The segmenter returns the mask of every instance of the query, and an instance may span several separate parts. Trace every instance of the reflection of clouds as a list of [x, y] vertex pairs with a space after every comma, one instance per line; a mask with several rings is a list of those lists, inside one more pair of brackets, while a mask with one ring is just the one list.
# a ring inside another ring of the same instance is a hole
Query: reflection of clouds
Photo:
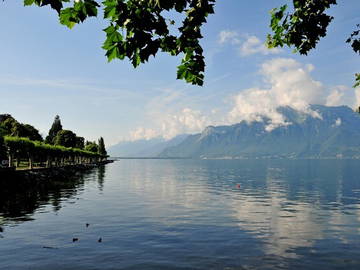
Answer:
[[[264, 241], [265, 245], [265, 252], [270, 255], [274, 255], [291, 258], [297, 257], [295, 248], [311, 248], [317, 240], [324, 239], [335, 238], [343, 243], [347, 243], [352, 242], [351, 236], [356, 234], [360, 231], [358, 226], [347, 226], [350, 224], [357, 224], [360, 220], [360, 210], [356, 211], [345, 211], [346, 207], [342, 204], [343, 192], [341, 188], [342, 179], [340, 175], [335, 176], [339, 185], [336, 191], [336, 202], [328, 202], [325, 204], [319, 202], [320, 194], [317, 192], [306, 190], [301, 190], [302, 196], [301, 200], [290, 200], [286, 198], [290, 189], [286, 186], [287, 182], [284, 175], [281, 175], [282, 169], [268, 168], [267, 173], [265, 190], [256, 190], [249, 194], [249, 191], [245, 190], [232, 203], [234, 216], [238, 221], [239, 226], [245, 229]], [[307, 202], [306, 196], [310, 196], [314, 198], [315, 202]]]
[[241, 195], [238, 199], [233, 201], [232, 206], [234, 209], [234, 215], [239, 222], [239, 226], [253, 233], [264, 241], [265, 245], [265, 252], [268, 254], [286, 257], [296, 257], [296, 253], [291, 250], [301, 247], [311, 247], [314, 241], [323, 237], [322, 230], [322, 225], [316, 221], [316, 216], [314, 212], [314, 206], [307, 203], [303, 203], [287, 200], [285, 197], [287, 192], [281, 181], [282, 173], [282, 169], [269, 167], [267, 170], [265, 195], [264, 192], [249, 196], [247, 192]]
[[[316, 241], [333, 239], [342, 243], [354, 243], [352, 236], [360, 234], [359, 226], [354, 226], [360, 222], [360, 213], [359, 196], [353, 195], [352, 204], [344, 203], [345, 195], [350, 192], [343, 189], [343, 183], [341, 167], [326, 171], [301, 166], [257, 167], [251, 168], [250, 174], [247, 168], [236, 170], [230, 167], [216, 175], [217, 169], [197, 164], [184, 164], [174, 161], [158, 161], [167, 163], [160, 164], [143, 162], [141, 167], [136, 165], [137, 172], [131, 174], [132, 178], [129, 182], [129, 192], [133, 192], [146, 201], [147, 215], [155, 217], [158, 222], [167, 225], [174, 226], [185, 223], [194, 224], [198, 223], [225, 226], [237, 226], [263, 242], [263, 249], [266, 254], [288, 258], [296, 258], [300, 248], [311, 249], [316, 249]], [[244, 179], [239, 190], [235, 189], [234, 183], [240, 179]], [[255, 176], [252, 169], [262, 171]], [[327, 189], [325, 184], [329, 184], [331, 188]], [[243, 174], [239, 179], [239, 174]]]
[[180, 168], [170, 161], [165, 161], [167, 166], [161, 166], [161, 171], [144, 162], [145, 165], [133, 175], [130, 184], [131, 191], [141, 196], [146, 200], [156, 200], [158, 204], [173, 204], [177, 209], [181, 208], [191, 210], [200, 210], [201, 206], [205, 207], [204, 202], [208, 201], [210, 194], [205, 182], [200, 180], [204, 178], [202, 170], [193, 170], [190, 174], [189, 167], [184, 169], [189, 170], [183, 172], [184, 168]]
[[263, 239], [265, 243], [265, 253], [286, 257], [295, 257], [295, 253], [292, 253], [292, 249], [303, 247], [311, 247], [316, 239], [322, 239], [322, 225], [316, 222], [312, 208], [313, 206], [306, 204], [292, 204], [288, 208], [283, 207], [284, 199], [281, 193], [272, 192], [266, 202], [262, 197], [257, 198], [252, 196], [243, 195], [233, 202], [232, 206], [234, 210], [234, 216], [238, 221], [240, 227], [252, 233], [257, 237]]

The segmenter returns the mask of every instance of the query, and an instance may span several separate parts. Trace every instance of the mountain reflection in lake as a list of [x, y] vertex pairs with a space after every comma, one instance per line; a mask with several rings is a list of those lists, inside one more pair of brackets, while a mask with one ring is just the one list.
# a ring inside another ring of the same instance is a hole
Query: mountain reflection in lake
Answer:
[[353, 160], [150, 160], [122, 160], [61, 181], [0, 181], [0, 269], [360, 269], [360, 170], [359, 161]]

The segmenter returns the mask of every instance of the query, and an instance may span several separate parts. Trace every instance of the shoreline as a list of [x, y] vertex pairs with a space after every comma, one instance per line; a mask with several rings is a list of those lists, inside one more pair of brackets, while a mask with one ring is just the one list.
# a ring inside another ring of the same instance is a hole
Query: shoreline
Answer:
[[43, 180], [53, 178], [67, 178], [79, 172], [83, 172], [101, 166], [114, 162], [113, 160], [105, 160], [107, 161], [102, 161], [95, 163], [85, 164], [67, 165], [59, 167], [53, 167], [47, 168], [43, 167], [30, 169], [25, 169], [17, 170], [14, 168], [5, 168], [0, 169], [0, 181], [12, 180], [15, 178], [34, 180]]

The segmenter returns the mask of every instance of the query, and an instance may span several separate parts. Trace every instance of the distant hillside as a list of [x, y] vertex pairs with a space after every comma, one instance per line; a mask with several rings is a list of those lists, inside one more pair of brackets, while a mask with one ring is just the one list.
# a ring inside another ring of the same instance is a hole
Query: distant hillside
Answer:
[[170, 140], [166, 140], [162, 138], [156, 138], [148, 140], [125, 141], [117, 144], [108, 148], [108, 153], [113, 157], [155, 157], [159, 155], [166, 148], [180, 144], [184, 140], [185, 140], [188, 135], [182, 134], [184, 135], [179, 135]]
[[266, 118], [263, 122], [256, 122], [248, 123], [244, 121], [234, 125], [228, 126], [208, 127], [200, 134], [191, 135], [178, 145], [166, 148], [159, 156], [166, 157], [221, 158], [253, 158], [257, 157], [264, 158], [274, 158], [278, 157], [295, 158], [326, 158], [345, 157], [356, 158], [360, 157], [360, 116], [348, 107], [344, 106], [336, 107], [330, 107], [318, 105], [312, 105], [311, 109], [316, 111], [320, 114], [322, 119], [299, 112], [289, 107], [282, 107], [277, 110], [292, 124], [285, 126], [281, 126], [269, 132], [264, 129], [269, 122]]

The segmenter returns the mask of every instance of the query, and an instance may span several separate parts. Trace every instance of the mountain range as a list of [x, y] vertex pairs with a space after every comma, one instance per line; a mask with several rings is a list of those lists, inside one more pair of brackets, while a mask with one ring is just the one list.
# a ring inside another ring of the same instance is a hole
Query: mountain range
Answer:
[[260, 121], [248, 122], [244, 121], [230, 126], [209, 126], [201, 133], [187, 136], [183, 141], [176, 145], [169, 146], [158, 155], [162, 157], [215, 158], [342, 158], [360, 158], [360, 115], [347, 106], [330, 107], [319, 105], [310, 105], [310, 109], [317, 112], [318, 116], [298, 111], [290, 107], [279, 107], [277, 111], [282, 114], [288, 124], [267, 131], [266, 127], [270, 124], [270, 120], [265, 117]]

